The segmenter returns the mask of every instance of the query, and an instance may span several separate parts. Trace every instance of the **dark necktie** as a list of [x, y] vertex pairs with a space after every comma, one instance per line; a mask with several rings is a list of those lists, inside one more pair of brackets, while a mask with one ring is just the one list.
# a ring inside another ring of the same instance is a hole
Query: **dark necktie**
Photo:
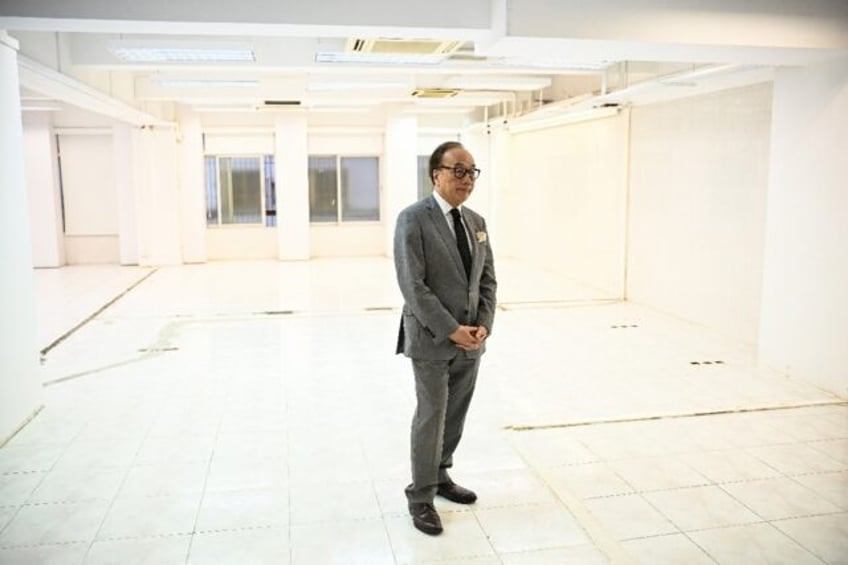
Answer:
[[457, 208], [453, 208], [450, 212], [453, 218], [458, 250], [462, 260], [466, 274], [470, 279], [471, 261], [471, 255], [468, 243], [467, 235], [462, 222], [460, 213]]

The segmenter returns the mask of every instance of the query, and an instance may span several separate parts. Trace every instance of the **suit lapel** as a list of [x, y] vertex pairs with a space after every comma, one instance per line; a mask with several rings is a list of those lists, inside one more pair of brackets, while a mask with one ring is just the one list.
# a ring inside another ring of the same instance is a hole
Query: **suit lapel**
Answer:
[[[447, 221], [434, 197], [431, 196], [428, 205], [431, 220], [435, 227], [437, 232], [444, 242], [450, 253], [454, 261], [455, 266], [461, 274], [465, 275], [465, 270], [452, 232], [448, 226]], [[473, 263], [473, 253], [472, 255], [472, 265]]]

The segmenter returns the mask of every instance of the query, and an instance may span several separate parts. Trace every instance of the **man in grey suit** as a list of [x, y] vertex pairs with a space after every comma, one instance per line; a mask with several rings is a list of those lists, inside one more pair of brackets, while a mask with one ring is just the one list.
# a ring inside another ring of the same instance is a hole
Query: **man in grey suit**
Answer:
[[398, 216], [394, 241], [396, 276], [405, 301], [396, 351], [411, 358], [415, 382], [417, 405], [411, 428], [412, 483], [405, 490], [414, 527], [433, 536], [442, 532], [441, 520], [433, 504], [436, 494], [457, 503], [472, 504], [477, 498], [475, 493], [454, 483], [447, 473], [453, 462], [453, 454], [461, 438], [467, 411], [473, 394], [481, 355], [485, 349], [485, 340], [491, 331], [496, 304], [496, 282], [493, 258], [484, 218], [462, 205], [474, 190], [474, 182], [480, 172], [469, 152], [459, 142], [445, 142], [435, 149], [429, 160], [429, 174], [435, 189], [432, 195], [406, 208]]

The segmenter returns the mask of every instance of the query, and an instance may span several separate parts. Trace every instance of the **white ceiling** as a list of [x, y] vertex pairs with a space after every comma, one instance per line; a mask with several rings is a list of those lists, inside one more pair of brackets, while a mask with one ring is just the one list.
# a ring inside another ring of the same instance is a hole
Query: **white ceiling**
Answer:
[[[290, 2], [275, 0], [241, 0], [237, 2], [133, 2], [114, 0], [4, 0], [0, 5], [0, 27], [20, 42], [22, 106], [61, 113], [71, 106], [135, 124], [173, 121], [179, 112], [190, 110], [206, 115], [236, 114], [239, 120], [257, 120], [283, 112], [306, 113], [312, 120], [321, 115], [369, 117], [379, 121], [389, 112], [415, 113], [425, 122], [429, 119], [458, 123], [585, 110], [600, 105], [638, 103], [768, 80], [776, 67], [811, 63], [848, 54], [848, 1], [835, 0], [609, 0], [591, 5], [581, 0], [486, 0], [407, 2], [381, 0]], [[452, 41], [460, 48], [432, 63], [320, 62], [321, 56], [339, 57], [349, 53], [352, 39], [377, 40], [389, 38], [407, 40], [389, 43], [393, 52], [410, 49], [410, 40]], [[121, 48], [244, 48], [250, 55], [248, 62], [130, 62], [117, 57]], [[432, 99], [413, 95], [419, 89], [450, 89], [454, 95]]]

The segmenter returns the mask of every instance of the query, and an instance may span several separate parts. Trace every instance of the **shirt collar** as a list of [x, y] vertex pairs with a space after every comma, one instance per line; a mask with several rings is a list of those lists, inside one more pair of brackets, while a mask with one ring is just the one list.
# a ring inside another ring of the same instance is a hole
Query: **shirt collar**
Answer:
[[[447, 216], [454, 207], [449, 203], [434, 189], [432, 194], [444, 215]], [[461, 206], [455, 207], [461, 211], [462, 211]]]

